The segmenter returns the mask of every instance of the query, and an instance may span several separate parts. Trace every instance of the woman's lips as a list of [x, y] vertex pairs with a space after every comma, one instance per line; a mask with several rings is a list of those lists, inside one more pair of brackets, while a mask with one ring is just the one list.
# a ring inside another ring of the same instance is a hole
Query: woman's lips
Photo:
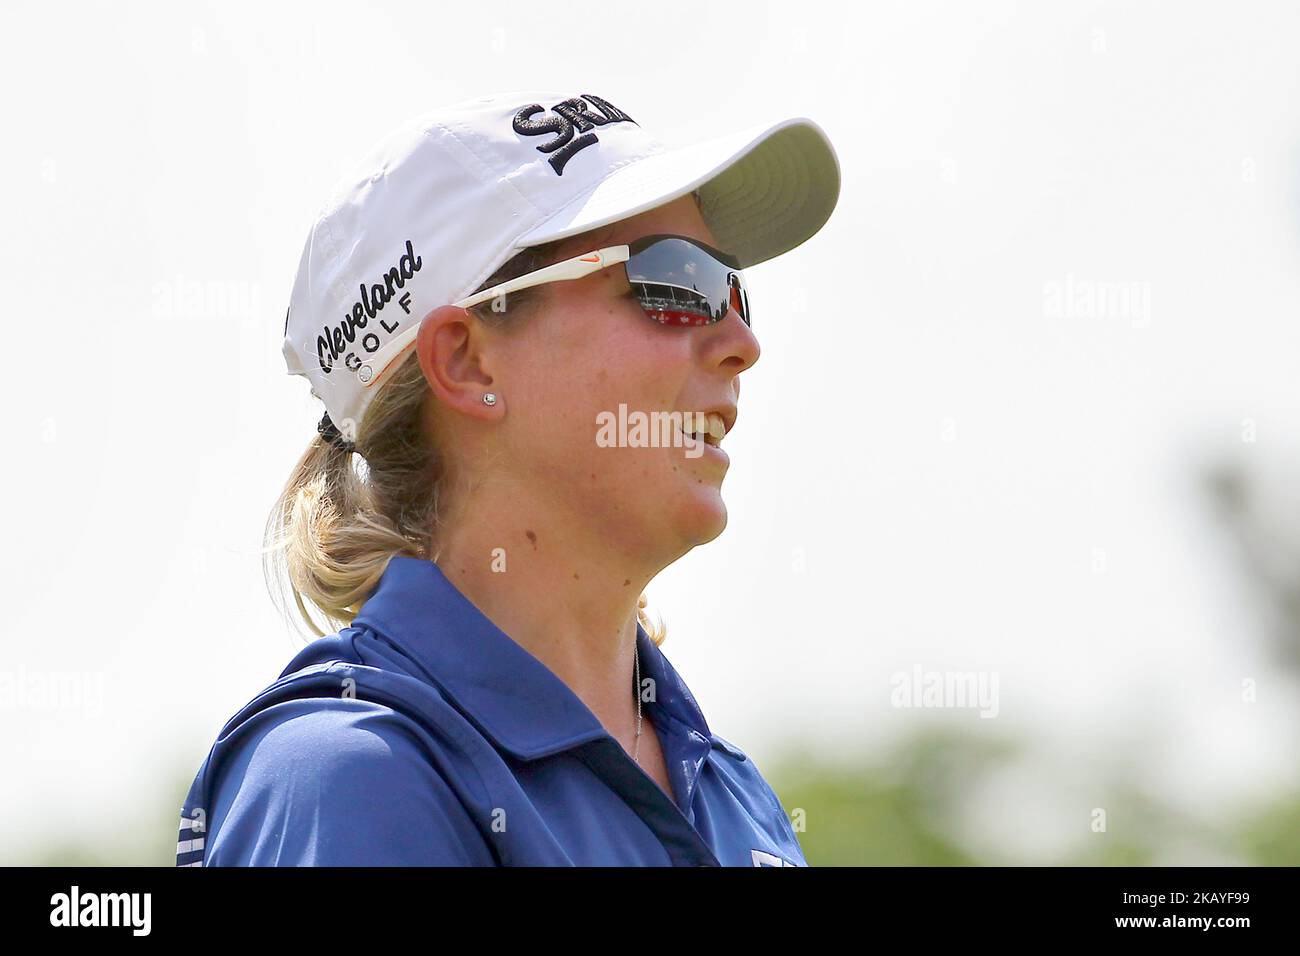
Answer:
[[[721, 435], [715, 436], [713, 428], [703, 439], [679, 429], [684, 441], [687, 458], [706, 458], [724, 465], [728, 465], [730, 460], [726, 451], [717, 444], [721, 439]], [[722, 430], [719, 416], [718, 431]]]

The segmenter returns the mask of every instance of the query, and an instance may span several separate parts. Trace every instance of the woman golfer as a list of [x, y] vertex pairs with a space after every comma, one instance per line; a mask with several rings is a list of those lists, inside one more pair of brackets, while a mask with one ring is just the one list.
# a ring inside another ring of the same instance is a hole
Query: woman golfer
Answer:
[[[658, 647], [664, 637], [644, 613], [643, 589], [665, 566], [721, 533], [727, 520], [720, 489], [729, 461], [719, 442], [736, 422], [740, 375], [760, 357], [742, 270], [794, 248], [821, 229], [839, 197], [839, 165], [821, 128], [798, 117], [670, 149], [614, 104], [589, 93], [527, 91], [486, 97], [437, 109], [390, 133], [334, 191], [311, 226], [286, 315], [283, 351], [291, 372], [306, 378], [327, 412], [271, 514], [268, 554], [316, 639], [221, 729], [182, 806], [177, 865], [807, 865], [785, 809], [750, 759], [711, 729], [695, 697]], [[328, 635], [314, 621], [308, 602], [339, 631]]]

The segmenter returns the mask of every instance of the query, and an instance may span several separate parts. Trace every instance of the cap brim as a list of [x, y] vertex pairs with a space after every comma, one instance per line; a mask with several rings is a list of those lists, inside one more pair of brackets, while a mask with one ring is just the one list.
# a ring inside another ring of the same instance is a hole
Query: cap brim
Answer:
[[813, 236], [830, 217], [840, 193], [839, 163], [825, 131], [809, 118], [790, 118], [774, 125], [764, 125], [656, 154], [614, 171], [587, 193], [515, 241], [520, 249], [576, 235], [637, 215], [699, 188], [703, 214], [721, 249], [736, 255], [745, 269], [789, 251]]

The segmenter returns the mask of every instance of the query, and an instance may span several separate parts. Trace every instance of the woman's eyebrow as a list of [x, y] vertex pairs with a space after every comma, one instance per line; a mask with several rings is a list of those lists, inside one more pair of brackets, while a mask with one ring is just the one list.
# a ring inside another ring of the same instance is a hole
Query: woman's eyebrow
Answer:
[[591, 244], [593, 248], [602, 248], [609, 244], [610, 239], [616, 231], [616, 225], [610, 225], [596, 234], [591, 239]]
[[608, 226], [578, 242], [574, 236], [562, 241], [564, 245], [560, 247], [560, 251], [547, 256], [543, 266], [549, 266], [587, 253], [591, 251], [603, 248], [609, 245], [609, 239], [617, 229], [617, 223]]

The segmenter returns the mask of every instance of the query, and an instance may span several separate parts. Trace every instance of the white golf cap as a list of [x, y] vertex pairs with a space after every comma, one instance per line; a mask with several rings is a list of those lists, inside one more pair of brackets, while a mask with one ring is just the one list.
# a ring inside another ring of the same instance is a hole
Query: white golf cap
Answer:
[[350, 442], [385, 373], [398, 363], [376, 360], [384, 346], [436, 308], [465, 298], [521, 250], [621, 221], [699, 189], [704, 218], [722, 248], [748, 268], [794, 248], [815, 234], [829, 218], [839, 196], [840, 178], [837, 157], [823, 129], [807, 118], [792, 118], [681, 146], [664, 145], [629, 115], [599, 96], [548, 91], [499, 93], [437, 108], [402, 125], [373, 147], [359, 166], [336, 185], [308, 233], [287, 312], [283, 351], [290, 373], [306, 377], [340, 433]]

